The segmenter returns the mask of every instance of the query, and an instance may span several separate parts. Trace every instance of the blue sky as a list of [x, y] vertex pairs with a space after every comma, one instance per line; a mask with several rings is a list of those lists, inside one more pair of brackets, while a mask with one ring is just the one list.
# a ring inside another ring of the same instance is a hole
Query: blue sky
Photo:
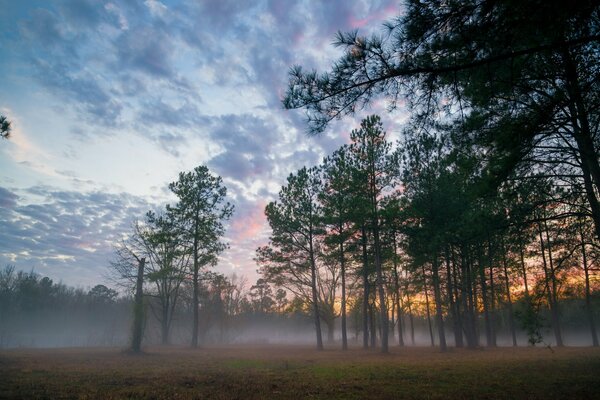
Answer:
[[115, 243], [131, 231], [131, 222], [149, 210], [173, 201], [166, 186], [182, 172], [204, 163], [213, 172], [222, 176], [236, 210], [225, 237], [231, 246], [215, 269], [227, 275], [235, 272], [256, 280], [254, 250], [267, 241], [268, 233], [263, 211], [266, 204], [275, 198], [287, 175], [305, 165], [313, 165], [348, 140], [348, 132], [358, 124], [355, 119], [344, 119], [333, 124], [323, 136], [307, 137], [302, 111], [283, 111], [280, 100], [285, 90], [289, 68], [294, 64], [325, 71], [340, 53], [331, 45], [336, 31], [358, 29], [361, 34], [381, 31], [382, 22], [399, 14], [398, 1], [294, 1], [108, 0], [35, 1], [0, 0], [3, 17], [0, 26], [0, 112], [13, 122], [13, 138], [0, 142], [0, 267], [10, 263], [23, 270], [32, 270], [71, 285], [88, 286], [103, 282]]

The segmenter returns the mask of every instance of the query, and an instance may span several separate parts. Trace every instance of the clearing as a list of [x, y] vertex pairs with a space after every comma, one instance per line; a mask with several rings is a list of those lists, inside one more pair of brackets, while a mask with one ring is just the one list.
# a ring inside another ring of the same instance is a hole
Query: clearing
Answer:
[[253, 399], [346, 398], [355, 399], [448, 398], [459, 399], [492, 398], [509, 399], [600, 398], [600, 348], [502, 348], [478, 350], [450, 349], [445, 355], [432, 348], [393, 348], [390, 355], [354, 348], [346, 352], [334, 348], [319, 352], [308, 346], [261, 345], [249, 346], [208, 347], [195, 350], [182, 347], [148, 347], [143, 355], [131, 355], [114, 348], [20, 349], [0, 351], [0, 398], [57, 399], [83, 398], [208, 399]]

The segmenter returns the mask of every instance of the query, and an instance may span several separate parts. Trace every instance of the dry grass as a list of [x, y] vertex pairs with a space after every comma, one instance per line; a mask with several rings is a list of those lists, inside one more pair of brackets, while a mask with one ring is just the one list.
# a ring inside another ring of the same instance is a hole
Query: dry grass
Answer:
[[85, 349], [13, 350], [0, 352], [0, 398], [54, 399], [87, 398], [203, 399], [320, 398], [326, 399], [337, 398], [452, 398], [456, 399], [503, 398], [509, 399], [520, 398], [546, 399], [559, 398], [600, 398], [600, 349], [572, 348], [559, 349], [535, 348], [480, 350], [452, 350], [444, 354], [430, 348], [393, 349], [390, 355], [356, 349], [345, 352], [338, 350], [315, 351], [311, 348], [296, 346], [271, 346], [245, 347], [231, 346], [193, 350], [186, 348], [149, 348], [144, 355], [130, 355], [118, 349]]

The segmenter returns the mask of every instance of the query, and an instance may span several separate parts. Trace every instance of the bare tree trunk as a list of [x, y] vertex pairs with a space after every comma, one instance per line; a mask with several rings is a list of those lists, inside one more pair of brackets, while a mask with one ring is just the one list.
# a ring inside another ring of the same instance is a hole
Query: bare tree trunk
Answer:
[[513, 346], [515, 347], [517, 346], [516, 331], [514, 321], [513, 305], [511, 297], [510, 285], [510, 281], [508, 272], [506, 254], [506, 249], [502, 240], [502, 257], [505, 280], [506, 289], [508, 305], [509, 318], [509, 322]]
[[323, 350], [322, 331], [321, 333], [320, 317], [318, 301], [317, 287], [316, 276], [316, 262], [315, 262], [313, 245], [312, 234], [310, 235], [309, 242], [310, 259], [311, 267], [311, 286], [313, 307], [314, 319], [316, 334], [317, 346], [317, 350]]
[[449, 309], [452, 317], [453, 323], [453, 328], [455, 340], [455, 347], [463, 347], [462, 329], [460, 325], [459, 314], [457, 308], [458, 304], [455, 300], [452, 281], [452, 273], [450, 255], [451, 250], [447, 247], [445, 257], [446, 265], [447, 283], [448, 297]]
[[394, 254], [393, 262], [394, 270], [395, 295], [394, 298], [395, 302], [394, 302], [397, 314], [398, 336], [398, 342], [399, 346], [404, 346], [403, 332], [402, 321], [402, 310], [400, 306], [400, 287], [397, 260], [397, 246], [396, 239], [394, 234], [393, 242]]
[[521, 265], [525, 290], [525, 294], [527, 300], [530, 296], [528, 286], [528, 280], [525, 263], [524, 258], [524, 252], [522, 243], [521, 242], [519, 243], [520, 259]]
[[327, 327], [327, 342], [330, 344], [334, 343], [335, 323], [334, 319], [326, 318], [324, 321]]
[[484, 314], [484, 320], [486, 335], [486, 345], [491, 348], [493, 345], [490, 316], [489, 313], [487, 293], [487, 283], [485, 273], [485, 269], [482, 261], [481, 250], [478, 246], [478, 267], [480, 278], [482, 301], [483, 308]]
[[369, 347], [369, 323], [368, 319], [369, 305], [369, 291], [368, 268], [367, 238], [364, 223], [361, 228], [362, 251], [363, 253], [363, 303], [362, 307], [363, 315], [363, 348], [366, 349]]
[[410, 298], [407, 289], [407, 291], [405, 291], [407, 297], [408, 317], [409, 315], [410, 330], [411, 342], [412, 346], [415, 346], [415, 340], [414, 323], [414, 319], [412, 311], [412, 307]]
[[467, 282], [468, 284], [467, 289], [469, 297], [469, 313], [473, 325], [471, 327], [473, 335], [473, 347], [479, 346], [480, 335], [479, 326], [479, 313], [477, 303], [477, 271], [475, 271], [475, 266], [473, 263], [473, 257], [469, 251], [468, 255], [467, 266], [467, 275], [468, 277]]
[[493, 262], [493, 254], [490, 240], [488, 235], [488, 263], [490, 279], [490, 324], [492, 344], [493, 348], [497, 346], [496, 335], [496, 311], [495, 302], [496, 298], [495, 289], [494, 277]]
[[438, 331], [439, 340], [440, 344], [440, 350], [443, 352], [447, 350], [445, 335], [443, 318], [442, 311], [442, 306], [441, 293], [439, 273], [438, 256], [436, 251], [433, 258], [432, 263], [433, 279], [434, 296], [436, 312], [436, 323]]
[[551, 295], [553, 299], [553, 303], [552, 314], [553, 324], [556, 334], [557, 342], [557, 346], [560, 347], [564, 346], [561, 330], [560, 323], [559, 311], [558, 298], [558, 285], [556, 279], [556, 272], [554, 266], [552, 251], [552, 245], [550, 240], [548, 227], [546, 222], [544, 220], [544, 223], [547, 241], [548, 258], [550, 270], [551, 288], [552, 291]]
[[137, 276], [134, 309], [134, 318], [132, 334], [131, 350], [135, 353], [141, 353], [141, 345], [143, 334], [144, 317], [143, 294], [143, 281], [145, 262], [145, 258], [138, 259], [138, 271]]
[[591, 333], [594, 348], [599, 346], [597, 333], [592, 309], [591, 304], [590, 283], [589, 278], [589, 271], [583, 231], [580, 229], [581, 244], [582, 252], [583, 263], [585, 278], [585, 301]]
[[198, 306], [199, 308], [199, 271], [198, 248], [199, 244], [198, 235], [198, 228], [196, 225], [195, 230], [193, 246], [193, 259], [193, 296], [192, 300], [193, 314], [193, 321], [192, 334], [191, 347], [194, 348], [198, 347], [198, 343], [199, 313]]
[[547, 292], [549, 306], [551, 314], [552, 319], [552, 323], [556, 341], [558, 346], [562, 346], [562, 338], [559, 325], [558, 324], [558, 316], [556, 312], [556, 306], [554, 303], [554, 299], [553, 292], [550, 286], [551, 284], [551, 278], [546, 256], [546, 249], [544, 244], [542, 228], [540, 223], [538, 221], [538, 228], [541, 250], [545, 280], [545, 288]]
[[384, 282], [381, 261], [381, 246], [379, 238], [379, 234], [378, 217], [376, 207], [376, 202], [375, 205], [375, 209], [373, 225], [373, 230], [375, 257], [376, 277], [377, 281], [376, 286], [378, 291], [380, 306], [380, 311], [381, 351], [383, 353], [388, 353], [388, 335], [389, 331], [388, 322], [388, 312], [384, 289]]
[[471, 273], [470, 264], [464, 246], [461, 250], [462, 287], [463, 296], [462, 297], [463, 307], [465, 314], [465, 334], [467, 341], [467, 346], [470, 348], [475, 348], [478, 344], [475, 325], [474, 308], [474, 303], [471, 278]]
[[426, 277], [424, 265], [422, 265], [423, 280], [424, 290], [426, 302], [426, 313], [431, 342], [431, 346], [434, 347], [435, 345], [433, 332], [430, 313], [430, 309], [429, 298], [428, 294]]
[[346, 351], [348, 347], [347, 336], [347, 327], [346, 294], [345, 269], [345, 259], [343, 241], [340, 244], [340, 253], [341, 275], [342, 294], [341, 303], [341, 318], [342, 340], [342, 349]]
[[166, 303], [162, 305], [162, 309], [161, 330], [161, 341], [162, 345], [167, 345], [169, 341], [169, 313], [170, 307], [168, 301]]
[[370, 319], [369, 317], [370, 325], [370, 344], [371, 348], [375, 348], [376, 347], [377, 339], [376, 314], [376, 310], [375, 312], [376, 307], [373, 303], [369, 304], [369, 311]]
[[389, 323], [390, 327], [391, 327], [389, 335], [389, 339], [393, 342], [395, 337], [396, 317], [395, 319], [396, 314], [396, 310], [397, 294], [393, 291], [393, 296], [391, 304], [391, 311]]

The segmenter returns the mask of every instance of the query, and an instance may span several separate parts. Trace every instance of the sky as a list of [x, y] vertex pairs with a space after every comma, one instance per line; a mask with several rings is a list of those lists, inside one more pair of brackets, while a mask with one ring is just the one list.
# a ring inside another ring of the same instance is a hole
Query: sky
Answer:
[[[230, 246], [214, 269], [219, 273], [245, 275], [252, 283], [256, 278], [255, 249], [268, 242], [269, 231], [263, 208], [276, 197], [287, 176], [303, 166], [313, 166], [348, 140], [350, 130], [359, 126], [359, 118], [345, 118], [334, 123], [320, 137], [308, 136], [303, 111], [285, 111], [281, 104], [291, 66], [299, 65], [307, 69], [327, 70], [341, 53], [332, 44], [336, 32], [358, 29], [360, 34], [383, 33], [382, 23], [400, 14], [398, 0], [362, 1], [332, 0], [327, 1], [155, 0], [0, 0], [0, 113], [12, 120], [12, 138], [0, 141], [0, 268], [13, 264], [17, 270], [33, 271], [73, 286], [88, 287], [105, 282], [115, 244], [131, 232], [132, 221], [177, 200], [169, 193], [168, 184], [177, 179], [178, 173], [203, 165], [222, 177], [235, 210], [224, 239]], [[400, 130], [393, 123], [387, 132]]]

